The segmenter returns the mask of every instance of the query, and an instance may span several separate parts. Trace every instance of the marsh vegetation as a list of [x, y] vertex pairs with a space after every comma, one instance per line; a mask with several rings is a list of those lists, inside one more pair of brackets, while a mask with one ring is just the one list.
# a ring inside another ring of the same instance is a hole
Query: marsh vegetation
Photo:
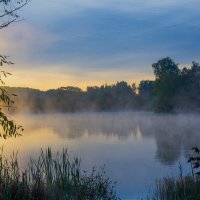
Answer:
[[19, 167], [17, 155], [15, 152], [9, 159], [3, 155], [3, 151], [1, 151], [0, 158], [0, 199], [5, 200], [31, 200], [35, 199], [40, 200], [99, 200], [101, 199], [108, 200], [117, 200], [115, 188], [115, 183], [110, 180], [106, 175], [104, 169], [98, 170], [94, 169], [90, 172], [82, 171], [80, 167], [80, 159], [76, 157], [72, 158], [71, 159], [67, 149], [63, 149], [61, 153], [58, 152], [54, 154], [49, 147], [47, 150], [41, 150], [39, 157], [36, 159], [30, 159], [27, 169], [21, 170]]
[[179, 165], [179, 173], [180, 173], [178, 177], [172, 177], [168, 176], [158, 180], [155, 183], [153, 191], [148, 198], [150, 200], [199, 200], [200, 198], [200, 170], [199, 172], [200, 164], [200, 151], [198, 147], [193, 147], [192, 149], [193, 153], [189, 155], [188, 162], [191, 166], [191, 173], [185, 176], [181, 165]]

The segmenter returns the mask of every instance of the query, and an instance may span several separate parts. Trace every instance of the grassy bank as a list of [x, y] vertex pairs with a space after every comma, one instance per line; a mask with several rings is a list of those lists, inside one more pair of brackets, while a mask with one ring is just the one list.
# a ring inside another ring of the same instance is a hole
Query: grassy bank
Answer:
[[66, 148], [60, 153], [53, 154], [50, 148], [45, 151], [41, 150], [41, 152], [38, 159], [30, 159], [28, 166], [24, 171], [20, 171], [17, 156], [17, 154], [13, 154], [9, 160], [3, 155], [3, 151], [1, 151], [0, 158], [0, 200], [62, 200], [117, 200], [115, 188], [115, 184], [107, 177], [103, 169], [100, 172], [94, 169], [89, 173], [82, 171], [80, 167], [80, 159], [76, 158], [77, 157], [71, 159]]

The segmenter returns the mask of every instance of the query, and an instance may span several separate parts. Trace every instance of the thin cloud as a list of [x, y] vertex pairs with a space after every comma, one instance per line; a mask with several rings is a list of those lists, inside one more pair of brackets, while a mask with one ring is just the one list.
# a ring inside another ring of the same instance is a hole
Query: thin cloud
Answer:
[[[21, 71], [35, 69], [44, 74], [48, 69], [53, 75], [52, 66], [54, 66], [58, 75], [62, 72], [66, 70], [66, 77], [71, 81], [81, 79], [80, 73], [85, 72], [85, 77], [84, 81], [94, 82], [94, 78], [107, 82], [102, 77], [103, 72], [111, 71], [113, 75], [112, 81], [120, 79], [118, 75], [125, 71], [122, 77], [131, 80], [127, 74], [131, 74], [134, 79], [132, 72], [142, 79], [142, 72], [147, 78], [147, 74], [152, 78], [151, 64], [162, 57], [170, 56], [177, 62], [189, 63], [194, 60], [198, 62], [200, 49], [199, 40], [200, 29], [198, 20], [200, 16], [198, 9], [200, 2], [196, 0], [178, 0], [174, 1], [170, 0], [163, 1], [153, 0], [104, 0], [100, 1], [94, 0], [76, 0], [72, 1], [66, 0], [50, 0], [42, 3], [38, 0], [32, 1], [23, 11], [26, 18], [23, 22], [17, 23], [0, 32], [0, 47], [3, 54], [10, 55], [16, 64], [16, 69]], [[98, 78], [98, 73], [101, 74]]]

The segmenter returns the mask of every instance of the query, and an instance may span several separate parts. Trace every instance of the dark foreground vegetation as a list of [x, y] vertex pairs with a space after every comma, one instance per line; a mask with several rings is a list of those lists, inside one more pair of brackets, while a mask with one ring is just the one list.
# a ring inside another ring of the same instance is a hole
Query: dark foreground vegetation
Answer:
[[193, 148], [194, 153], [192, 154], [188, 160], [188, 161], [191, 165], [191, 175], [183, 176], [183, 174], [181, 166], [180, 167], [180, 176], [177, 178], [170, 177], [166, 177], [160, 180], [157, 180], [154, 187], [153, 193], [146, 199], [151, 200], [199, 200], [200, 198], [200, 155], [200, 151], [197, 147]]
[[168, 112], [176, 112], [180, 111], [187, 112], [200, 112], [200, 64], [193, 62], [191, 67], [185, 67], [181, 69], [178, 66], [174, 61], [167, 57], [160, 60], [152, 65], [155, 76], [155, 81], [145, 80], [141, 81], [137, 88], [135, 82], [131, 85], [124, 81], [118, 82], [113, 85], [107, 85], [88, 87], [86, 91], [82, 91], [80, 88], [71, 86], [65, 87], [61, 87], [57, 89], [52, 89], [47, 91], [43, 91], [27, 88], [5, 88], [7, 92], [18, 94], [18, 97], [14, 99], [15, 103], [13, 111], [44, 112], [68, 112], [91, 111], [120, 111], [133, 110], [137, 111], [141, 110], [145, 111]]
[[149, 200], [199, 200], [200, 198], [200, 182], [199, 178], [195, 179], [194, 180], [192, 176], [183, 176], [185, 177], [176, 178], [170, 177], [166, 177], [161, 180], [156, 181], [153, 194], [152, 193], [151, 197], [147, 198]]
[[52, 154], [51, 148], [44, 151], [42, 149], [39, 158], [35, 160], [31, 159], [26, 169], [22, 171], [19, 168], [17, 157], [17, 154], [13, 154], [10, 160], [4, 157], [3, 152], [1, 152], [0, 157], [0, 200], [117, 200], [115, 189], [115, 185], [105, 174], [104, 170], [96, 171], [94, 168], [91, 173], [82, 172], [80, 168], [80, 161], [78, 158], [70, 159], [68, 152], [65, 148], [62, 153]]

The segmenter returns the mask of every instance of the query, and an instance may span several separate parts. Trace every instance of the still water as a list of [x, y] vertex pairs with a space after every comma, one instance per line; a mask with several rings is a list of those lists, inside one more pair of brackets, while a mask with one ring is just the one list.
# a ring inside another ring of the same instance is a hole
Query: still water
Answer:
[[30, 157], [36, 158], [41, 148], [51, 147], [55, 151], [60, 150], [67, 147], [71, 153], [72, 157], [74, 155], [81, 157], [82, 168], [88, 170], [95, 166], [100, 167], [105, 166], [107, 174], [112, 180], [117, 182], [117, 191], [119, 196], [123, 199], [138, 199], [145, 196], [156, 179], [167, 175], [174, 176], [178, 175], [178, 166], [180, 161], [186, 174], [188, 173], [189, 167], [186, 161], [189, 149], [193, 146], [198, 145], [200, 140], [200, 114], [159, 115], [151, 113], [120, 112], [114, 113], [107, 113], [92, 113], [70, 114], [42, 114], [20, 115], [14, 116], [15, 121], [23, 125], [25, 129], [22, 137], [1, 140], [6, 155], [11, 155], [13, 150], [18, 151], [21, 168], [25, 168]]

